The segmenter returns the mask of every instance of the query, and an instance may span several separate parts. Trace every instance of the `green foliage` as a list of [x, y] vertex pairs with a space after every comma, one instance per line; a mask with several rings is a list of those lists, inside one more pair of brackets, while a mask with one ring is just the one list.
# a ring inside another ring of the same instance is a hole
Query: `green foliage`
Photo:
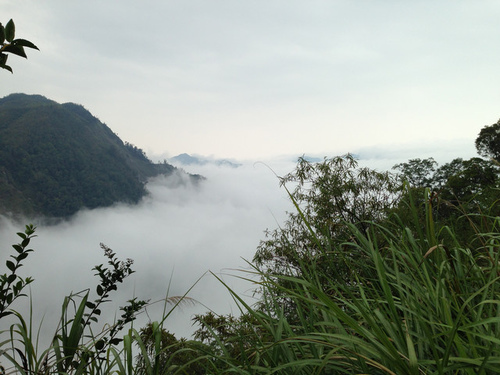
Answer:
[[109, 206], [117, 202], [137, 203], [146, 193], [145, 184], [148, 178], [161, 174], [172, 174], [175, 168], [167, 164], [153, 164], [140, 149], [129, 144], [125, 144], [106, 126], [81, 106], [71, 103], [59, 104], [37, 95], [14, 94], [0, 100], [0, 209], [5, 212], [32, 214], [41, 214], [50, 217], [69, 217], [82, 208], [92, 208]]
[[15, 39], [15, 25], [12, 19], [7, 22], [5, 26], [0, 23], [0, 67], [9, 71], [13, 73], [12, 69], [7, 63], [8, 57], [7, 53], [27, 58], [25, 48], [38, 49], [33, 43], [27, 40], [23, 39]]
[[[475, 157], [468, 160], [457, 158], [436, 168], [436, 163], [432, 158], [426, 159], [413, 159], [406, 163], [401, 163], [392, 168], [399, 170], [399, 178], [404, 182], [408, 183], [410, 188], [415, 192], [418, 198], [415, 204], [431, 210], [438, 229], [446, 227], [452, 227], [456, 236], [462, 237], [466, 242], [475, 236], [478, 230], [482, 232], [484, 222], [481, 218], [483, 214], [496, 216], [500, 214], [500, 208], [498, 200], [498, 190], [500, 186], [500, 170], [497, 164], [491, 161]], [[407, 198], [401, 200], [394, 212], [403, 218], [409, 214], [408, 207], [409, 203]], [[420, 210], [421, 220], [419, 226], [421, 230], [425, 218], [424, 210]], [[424, 194], [425, 189], [428, 189], [428, 195]], [[420, 229], [413, 226], [414, 231]]]
[[[366, 168], [359, 168], [356, 160], [350, 155], [325, 160], [320, 163], [312, 163], [300, 157], [295, 171], [280, 179], [280, 185], [291, 184], [295, 187], [289, 194], [298, 211], [289, 214], [288, 219], [283, 227], [266, 233], [267, 239], [260, 242], [253, 260], [260, 269], [272, 275], [301, 275], [304, 271], [302, 263], [314, 264], [323, 271], [311, 277], [324, 277], [345, 283], [351, 276], [350, 265], [354, 259], [365, 256], [360, 253], [342, 251], [342, 244], [352, 236], [349, 224], [355, 225], [363, 233], [369, 229], [373, 222], [384, 220], [397, 203], [402, 185], [388, 172], [380, 172]], [[286, 301], [282, 301], [286, 306], [287, 313], [292, 314], [295, 308]], [[279, 278], [279, 282], [286, 283], [286, 279]], [[335, 262], [327, 261], [335, 258]]]
[[476, 139], [475, 144], [478, 154], [484, 157], [488, 158], [492, 158], [498, 161], [500, 160], [500, 119], [498, 122], [492, 125], [483, 127], [480, 132]]
[[[278, 289], [295, 303], [296, 313], [292, 320], [279, 304], [265, 302], [256, 308], [248, 305], [239, 297], [234, 294], [246, 316], [252, 316], [250, 329], [231, 330], [237, 320], [209, 315], [205, 321], [208, 327], [202, 331], [204, 341], [217, 343], [219, 349], [213, 353], [218, 367], [206, 367], [207, 373], [274, 374], [485, 374], [496, 373], [500, 362], [500, 294], [499, 221], [497, 217], [483, 216], [490, 230], [478, 234], [480, 241], [462, 242], [457, 237], [450, 247], [442, 245], [442, 236], [447, 229], [437, 232], [431, 211], [427, 210], [424, 231], [417, 235], [401, 220], [396, 227], [393, 222], [372, 223], [368, 232], [363, 232], [355, 224], [347, 224], [352, 237], [342, 244], [335, 245], [347, 252], [363, 253], [359, 264], [353, 261], [351, 278], [344, 283], [327, 277], [309, 277], [325, 271], [314, 263], [301, 262], [302, 274], [293, 276], [273, 275], [256, 270], [261, 277], [260, 287], [270, 289], [265, 295], [273, 295]], [[418, 218], [420, 208], [412, 205], [413, 217]], [[355, 271], [362, 267], [369, 267], [371, 271], [360, 274]], [[334, 256], [325, 260], [336, 264]], [[231, 350], [240, 347], [239, 353]]]
[[25, 295], [22, 292], [25, 287], [30, 284], [33, 280], [32, 278], [28, 277], [24, 279], [19, 276], [17, 272], [22, 265], [22, 261], [26, 259], [33, 250], [28, 247], [32, 238], [35, 236], [35, 227], [32, 225], [26, 225], [24, 233], [22, 231], [16, 234], [22, 239], [21, 243], [12, 246], [16, 252], [16, 255], [10, 255], [11, 261], [10, 259], [6, 261], [6, 267], [11, 272], [0, 275], [0, 319], [8, 315], [13, 313], [7, 309], [18, 297]]
[[[11, 348], [0, 350], [1, 355], [10, 362], [19, 374], [50, 373], [83, 374], [109, 373], [115, 364], [110, 358], [110, 350], [122, 342], [118, 335], [124, 327], [133, 322], [137, 314], [142, 311], [147, 302], [135, 299], [129, 300], [126, 306], [120, 308], [122, 315], [111, 324], [104, 325], [103, 329], [96, 331], [94, 327], [98, 324], [103, 304], [110, 301], [109, 297], [111, 292], [117, 290], [117, 285], [133, 273], [131, 266], [133, 262], [128, 259], [124, 262], [117, 259], [116, 254], [108, 247], [101, 245], [105, 256], [108, 260], [108, 266], [97, 265], [94, 269], [100, 280], [95, 290], [98, 298], [90, 302], [90, 290], [85, 290], [78, 293], [73, 293], [64, 299], [59, 324], [49, 347], [44, 350], [38, 350], [38, 339], [33, 332], [30, 314], [29, 321], [21, 314], [13, 310], [6, 310], [3, 316], [10, 314], [17, 318], [17, 323], [12, 324], [10, 329], [1, 333], [9, 333], [10, 339], [0, 343], [0, 347], [7, 344]], [[25, 250], [34, 232], [34, 227], [28, 226], [23, 236], [23, 244], [17, 246], [24, 251], [19, 254], [24, 254], [29, 250]], [[4, 308], [8, 307], [9, 297], [4, 297], [1, 301]], [[7, 265], [10, 269], [14, 267]]]
[[399, 175], [403, 182], [407, 182], [413, 187], [418, 188], [422, 188], [431, 187], [434, 182], [434, 178], [431, 176], [436, 169], [437, 163], [433, 158], [429, 158], [425, 159], [415, 158], [417, 159], [411, 159], [405, 163], [400, 163], [392, 167], [399, 171]]
[[136, 358], [135, 363], [134, 374], [173, 374], [173, 373], [194, 375], [199, 374], [205, 374], [204, 368], [201, 357], [203, 352], [200, 348], [203, 346], [200, 343], [189, 341], [183, 338], [178, 339], [171, 333], [166, 330], [157, 322], [153, 322], [142, 328], [137, 335], [137, 331], [130, 331], [136, 337], [136, 344], [140, 351]]

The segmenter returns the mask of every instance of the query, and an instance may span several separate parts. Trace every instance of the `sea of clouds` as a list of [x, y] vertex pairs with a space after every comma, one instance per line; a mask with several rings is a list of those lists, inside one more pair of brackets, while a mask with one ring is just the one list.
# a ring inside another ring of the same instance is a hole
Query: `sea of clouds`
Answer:
[[[256, 285], [244, 278], [251, 278], [249, 264], [266, 229], [273, 229], [284, 223], [287, 211], [294, 210], [285, 190], [279, 186], [278, 175], [283, 175], [294, 170], [296, 158], [288, 157], [264, 163], [245, 162], [237, 168], [208, 164], [185, 167], [187, 172], [201, 174], [207, 179], [195, 185], [182, 174], [152, 179], [146, 186], [150, 194], [137, 205], [118, 204], [113, 207], [81, 211], [70, 220], [53, 225], [37, 224], [37, 236], [32, 242], [33, 253], [26, 259], [19, 273], [24, 276], [33, 276], [35, 280], [29, 291], [33, 307], [33, 320], [36, 328], [42, 323], [42, 334], [49, 338], [57, 326], [63, 300], [68, 294], [90, 288], [91, 300], [96, 298], [95, 287], [98, 280], [91, 268], [106, 262], [100, 242], [114, 250], [120, 259], [133, 258], [135, 272], [119, 287], [119, 291], [111, 295], [113, 301], [103, 312], [102, 322], [112, 322], [120, 306], [133, 297], [154, 302], [137, 320], [135, 326], [139, 328], [148, 322], [161, 319], [164, 310], [172, 307], [163, 303], [166, 297], [187, 295], [192, 301], [174, 309], [165, 322], [165, 328], [179, 336], [189, 337], [196, 328], [192, 326], [192, 315], [212, 310], [219, 314], [240, 313], [227, 288], [233, 289], [249, 303], [255, 302], [253, 294]], [[396, 155], [377, 148], [361, 150], [360, 164], [379, 169], [386, 169], [409, 158], [434, 156], [441, 162], [449, 161], [454, 157], [473, 157], [473, 148], [464, 143], [418, 150], [402, 149]], [[15, 221], [0, 217], [0, 261], [2, 266], [12, 250], [11, 245], [20, 241], [15, 232], [22, 231], [27, 221]], [[26, 312], [30, 303], [27, 297], [16, 302], [15, 308]]]
[[[134, 272], [112, 297], [113, 301], [107, 308], [107, 321], [112, 321], [115, 311], [133, 297], [159, 302], [149, 307], [138, 319], [136, 326], [142, 326], [149, 320], [161, 320], [165, 297], [188, 295], [193, 301], [175, 309], [166, 322], [166, 328], [181, 336], [189, 336], [193, 330], [191, 319], [194, 314], [211, 310], [223, 314], [239, 312], [227, 289], [214, 275], [221, 279], [252, 304], [255, 285], [241, 278], [249, 275], [241, 271], [251, 269], [246, 261], [251, 261], [266, 228], [274, 229], [285, 220], [285, 212], [292, 208], [271, 167], [261, 163], [248, 163], [239, 167], [193, 166], [189, 172], [199, 173], [207, 179], [195, 185], [183, 174], [166, 177], [157, 177], [146, 184], [149, 194], [136, 206], [120, 204], [107, 208], [81, 211], [70, 220], [54, 225], [37, 224], [36, 238], [30, 243], [35, 251], [25, 260], [19, 273], [24, 276], [33, 276], [35, 281], [29, 289], [33, 302], [35, 323], [43, 320], [44, 331], [55, 329], [63, 300], [69, 293], [91, 288], [91, 298], [96, 298], [95, 287], [98, 280], [91, 268], [106, 262], [100, 242], [114, 250], [120, 259], [134, 259]], [[12, 250], [11, 245], [20, 241], [15, 232], [23, 231], [24, 223], [3, 218], [0, 223], [1, 265]], [[277, 173], [293, 170], [293, 162], [273, 166]], [[18, 300], [15, 308], [24, 309], [29, 303], [28, 298]]]

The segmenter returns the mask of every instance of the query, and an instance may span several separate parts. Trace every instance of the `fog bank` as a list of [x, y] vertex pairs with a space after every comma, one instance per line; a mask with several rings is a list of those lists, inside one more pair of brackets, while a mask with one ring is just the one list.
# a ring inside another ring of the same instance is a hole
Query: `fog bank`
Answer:
[[[195, 186], [182, 175], [155, 178], [146, 185], [150, 194], [135, 206], [120, 204], [107, 208], [81, 211], [70, 220], [53, 226], [37, 224], [37, 236], [32, 243], [33, 252], [25, 261], [19, 273], [23, 276], [32, 276], [36, 279], [31, 288], [36, 323], [44, 317], [44, 331], [54, 332], [63, 299], [69, 293], [91, 288], [91, 299], [97, 298], [94, 292], [97, 280], [92, 269], [95, 265], [107, 262], [99, 245], [103, 243], [115, 251], [120, 259], [132, 258], [135, 262], [133, 268], [136, 272], [121, 286], [117, 295], [112, 295], [113, 303], [107, 307], [107, 322], [111, 321], [120, 306], [133, 297], [155, 301], [166, 297], [183, 295], [189, 290], [188, 296], [197, 302], [176, 309], [167, 319], [166, 328], [180, 336], [188, 336], [194, 331], [190, 321], [193, 315], [211, 309], [220, 314], [238, 313], [228, 291], [210, 272], [214, 273], [238, 293], [252, 303], [253, 284], [239, 279], [249, 267], [245, 260], [251, 261], [260, 240], [264, 239], [265, 228], [273, 229], [284, 222], [287, 211], [294, 210], [284, 189], [280, 188], [277, 175], [283, 175], [294, 170], [296, 158], [285, 155], [280, 161], [264, 163], [245, 162], [237, 168], [207, 164], [185, 167], [188, 172], [200, 174], [208, 178]], [[360, 150], [360, 165], [378, 169], [390, 169], [394, 164], [405, 161], [409, 158], [435, 156], [439, 162], [446, 162], [460, 156], [464, 158], [474, 156], [471, 148], [464, 143], [439, 148], [432, 145], [422, 149], [401, 148], [394, 154], [378, 148]], [[22, 231], [27, 220], [15, 223], [8, 219], [0, 217], [0, 244], [3, 250], [0, 256], [2, 267], [11, 250], [11, 244], [20, 242], [15, 232]], [[149, 320], [160, 320], [164, 304], [158, 303], [147, 309], [147, 314], [141, 314], [135, 326], [141, 327]], [[28, 299], [23, 298], [14, 307], [22, 309], [29, 305]]]
[[[71, 220], [52, 226], [37, 225], [37, 236], [31, 244], [35, 251], [25, 260], [20, 272], [23, 276], [33, 276], [35, 280], [31, 287], [35, 316], [39, 319], [45, 314], [44, 326], [55, 326], [64, 296], [91, 287], [92, 298], [97, 298], [94, 292], [97, 280], [92, 269], [96, 264], [107, 263], [99, 244], [103, 243], [115, 251], [120, 259], [133, 258], [135, 271], [112, 298], [115, 304], [108, 307], [111, 318], [116, 309], [134, 296], [155, 301], [165, 297], [183, 295], [193, 286], [188, 296], [199, 302], [192, 305], [186, 305], [174, 312], [167, 321], [167, 328], [183, 337], [192, 333], [191, 317], [210, 308], [219, 313], [237, 312], [228, 291], [209, 272], [215, 273], [239, 293], [246, 295], [251, 302], [252, 284], [229, 275], [243, 275], [237, 270], [249, 268], [244, 259], [251, 261], [265, 228], [274, 228], [285, 219], [285, 211], [292, 209], [284, 190], [279, 188], [278, 180], [271, 170], [263, 164], [246, 164], [238, 168], [202, 166], [190, 172], [203, 174], [207, 179], [195, 187], [182, 175], [152, 179], [147, 186], [150, 194], [135, 206], [121, 204], [108, 208], [81, 211]], [[0, 243], [3, 249], [1, 259], [3, 264], [13, 243], [20, 242], [15, 233], [23, 229], [25, 225], [2, 218]], [[149, 317], [144, 314], [137, 320], [140, 327], [150, 318], [154, 320], [160, 319], [163, 304], [148, 308]], [[293, 163], [289, 163], [281, 170], [287, 172], [293, 169]], [[28, 299], [24, 298], [16, 306], [28, 306]]]

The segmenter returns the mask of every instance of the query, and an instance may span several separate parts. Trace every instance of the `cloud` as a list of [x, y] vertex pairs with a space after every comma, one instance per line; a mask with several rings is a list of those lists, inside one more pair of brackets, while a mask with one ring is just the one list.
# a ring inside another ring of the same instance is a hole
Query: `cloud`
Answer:
[[[211, 309], [222, 314], [238, 312], [229, 292], [210, 272], [214, 273], [238, 293], [251, 302], [253, 285], [237, 276], [249, 276], [241, 271], [251, 269], [245, 261], [251, 261], [260, 240], [264, 239], [264, 230], [278, 228], [285, 220], [287, 211], [294, 211], [284, 189], [279, 188], [278, 177], [294, 170], [298, 155], [284, 155], [261, 163], [242, 161], [242, 166], [235, 168], [211, 164], [184, 166], [187, 172], [200, 174], [208, 178], [195, 186], [182, 174], [152, 179], [147, 186], [150, 194], [135, 206], [120, 204], [107, 208], [81, 211], [70, 220], [51, 226], [38, 223], [37, 236], [32, 243], [34, 253], [29, 256], [21, 270], [22, 275], [35, 277], [35, 281], [30, 288], [33, 296], [35, 322], [40, 322], [44, 316], [44, 334], [49, 335], [55, 328], [64, 296], [90, 287], [94, 299], [96, 280], [91, 268], [106, 261], [99, 244], [103, 243], [115, 251], [119, 259], [134, 258], [134, 274], [124, 283], [106, 311], [107, 322], [132, 297], [160, 301], [167, 296], [180, 296], [193, 287], [188, 296], [199, 302], [176, 309], [167, 320], [167, 329], [181, 336], [189, 336], [193, 331], [191, 316]], [[455, 157], [469, 158], [475, 155], [472, 141], [463, 140], [454, 142], [409, 143], [402, 146], [361, 148], [356, 151], [361, 166], [387, 170], [396, 164], [412, 158], [434, 157], [440, 163], [451, 161]], [[0, 257], [0, 265], [4, 264], [13, 243], [20, 242], [15, 233], [21, 230], [26, 220], [16, 223], [0, 216], [0, 245], [3, 250]], [[148, 308], [148, 314], [141, 315], [135, 327], [143, 326], [149, 319], [158, 320], [162, 317], [163, 303], [159, 302]], [[338, 154], [306, 153], [310, 157], [332, 157]], [[23, 298], [16, 306], [26, 309], [29, 300]]]
[[[228, 292], [215, 277], [206, 273], [210, 271], [219, 276], [239, 293], [250, 297], [252, 285], [230, 275], [238, 275], [237, 269], [249, 268], [243, 259], [251, 260], [265, 228], [274, 228], [284, 220], [286, 210], [291, 208], [284, 191], [278, 187], [278, 180], [270, 170], [262, 164], [247, 164], [237, 169], [211, 166], [197, 167], [197, 172], [207, 176], [207, 180], [195, 187], [181, 176], [155, 178], [147, 185], [150, 195], [137, 206], [119, 205], [109, 208], [82, 211], [69, 221], [53, 226], [39, 225], [32, 246], [35, 252], [29, 256], [21, 270], [23, 275], [31, 275], [36, 279], [31, 288], [36, 322], [44, 315], [48, 333], [58, 323], [53, 320], [58, 316], [64, 295], [90, 287], [94, 299], [96, 279], [93, 275], [92, 266], [106, 262], [98, 243], [103, 243], [115, 251], [120, 259], [133, 258], [136, 272], [127, 280], [113, 299], [116, 303], [107, 307], [108, 319], [129, 299], [135, 296], [153, 301], [169, 296], [183, 295], [202, 277], [188, 295], [201, 303], [194, 306], [185, 306], [169, 318], [166, 327], [180, 335], [188, 335], [192, 330], [190, 318], [193, 314], [206, 311], [207, 307], [219, 313], [237, 312]], [[2, 253], [2, 265], [11, 244], [18, 242], [15, 233], [22, 229], [22, 225], [3, 219], [0, 226]], [[152, 320], [160, 319], [163, 305], [159, 303], [147, 310]], [[147, 321], [148, 317], [144, 315], [138, 320], [139, 326]], [[16, 305], [22, 307], [29, 303], [25, 298]]]

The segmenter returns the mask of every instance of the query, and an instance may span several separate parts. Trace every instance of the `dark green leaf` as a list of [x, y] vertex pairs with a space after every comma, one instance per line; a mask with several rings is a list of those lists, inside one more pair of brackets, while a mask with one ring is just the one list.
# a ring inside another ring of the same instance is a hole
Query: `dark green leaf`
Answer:
[[24, 252], [26, 253], [22, 253], [18, 255], [16, 259], [17, 259], [18, 263], [19, 262], [25, 259], [28, 255], [28, 253]]
[[13, 71], [11, 67], [7, 65], [1, 64], [0, 63], [0, 68], [6, 69], [7, 70], [11, 72], [12, 74], [13, 72]]
[[95, 345], [95, 346], [97, 350], [101, 350], [104, 346], [105, 344], [104, 340], [100, 339], [102, 340], [98, 340]]
[[23, 248], [19, 245], [12, 245], [12, 246], [18, 253], [22, 253], [23, 252]]
[[39, 48], [31, 42], [27, 40], [23, 39], [17, 39], [12, 42], [13, 45], [15, 45], [30, 48], [34, 49], [39, 50]]
[[96, 291], [98, 295], [98, 296], [102, 296], [104, 292], [101, 286], [102, 285], [98, 285], [96, 289]]
[[17, 276], [18, 275], [12, 274], [7, 278], [7, 281], [9, 284], [14, 282], [16, 280]]
[[13, 41], [15, 36], [15, 25], [12, 19], [6, 24], [5, 29], [5, 38], [9, 43]]
[[12, 261], [8, 260], [7, 259], [6, 264], [7, 268], [11, 271], [14, 272], [16, 270], [16, 266]]
[[5, 31], [4, 27], [0, 22], [0, 45], [4, 45], [3, 44], [5, 41]]
[[22, 57], [27, 58], [27, 56], [22, 46], [10, 44], [4, 47], [3, 52], [8, 52]]

